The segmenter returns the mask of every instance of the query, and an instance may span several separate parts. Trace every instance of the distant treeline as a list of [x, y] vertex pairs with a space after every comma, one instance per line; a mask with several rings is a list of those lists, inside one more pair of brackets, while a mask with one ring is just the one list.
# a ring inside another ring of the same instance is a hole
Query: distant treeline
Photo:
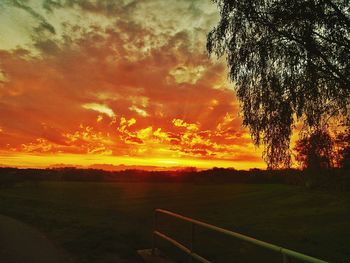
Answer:
[[34, 169], [0, 168], [0, 187], [4, 187], [13, 186], [18, 183], [30, 181], [30, 182], [45, 181], [69, 181], [92, 182], [176, 182], [203, 183], [253, 183], [257, 184], [270, 183], [274, 183], [296, 185], [302, 185], [311, 188], [322, 188], [340, 190], [350, 190], [350, 171], [343, 169], [337, 169], [314, 172], [305, 170], [303, 171], [295, 169], [275, 170], [266, 170], [252, 169], [247, 171], [231, 169], [217, 168], [201, 171], [197, 171], [194, 167], [176, 171], [153, 171], [135, 170], [109, 171], [94, 169], [82, 169], [67, 167], [66, 168]]

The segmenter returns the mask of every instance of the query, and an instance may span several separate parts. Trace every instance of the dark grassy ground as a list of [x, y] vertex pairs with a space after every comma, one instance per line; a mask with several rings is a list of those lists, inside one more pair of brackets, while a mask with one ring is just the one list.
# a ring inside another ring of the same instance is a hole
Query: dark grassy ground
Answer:
[[[40, 183], [23, 183], [11, 188], [0, 189], [0, 213], [21, 220], [34, 226], [45, 233], [52, 240], [67, 251], [75, 262], [137, 262], [136, 249], [151, 247], [151, 233], [153, 208], [164, 208], [273, 243], [333, 262], [350, 262], [350, 192], [342, 193], [308, 190], [297, 186], [258, 184], [223, 184], [211, 185], [207, 184], [173, 183], [91, 183], [44, 182]], [[260, 262], [272, 262], [280, 260], [280, 255], [275, 255], [269, 258], [269, 253], [246, 244], [199, 229], [196, 247], [200, 253], [218, 262], [232, 262], [234, 257], [239, 262], [255, 262], [258, 258]], [[160, 224], [171, 234], [187, 243], [189, 236], [190, 225], [170, 221], [172, 224]], [[165, 244], [161, 242], [160, 246], [172, 253]], [[164, 222], [165, 217], [161, 217], [159, 221]]]

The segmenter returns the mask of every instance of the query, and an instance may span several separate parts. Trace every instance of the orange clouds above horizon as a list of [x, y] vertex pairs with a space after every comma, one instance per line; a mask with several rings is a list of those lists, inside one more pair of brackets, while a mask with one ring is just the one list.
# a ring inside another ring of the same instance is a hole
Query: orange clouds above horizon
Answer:
[[66, 161], [70, 158], [78, 165], [92, 163], [135, 164], [214, 167], [221, 166], [241, 168], [264, 167], [260, 152], [252, 144], [247, 130], [241, 128], [241, 120], [238, 115], [239, 105], [228, 83], [224, 63], [208, 58], [205, 47], [207, 33], [217, 20], [217, 9], [208, 1], [177, 1], [170, 4], [160, 0], [118, 1], [55, 1], [33, 0], [29, 1], [15, 1], [0, 5], [0, 37], [6, 39], [0, 47], [0, 165], [43, 166]]

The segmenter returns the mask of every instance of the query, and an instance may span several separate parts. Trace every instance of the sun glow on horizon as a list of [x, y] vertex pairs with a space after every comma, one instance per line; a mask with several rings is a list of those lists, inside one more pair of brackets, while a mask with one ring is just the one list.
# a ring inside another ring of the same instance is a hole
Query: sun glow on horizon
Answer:
[[[214, 167], [229, 168], [234, 168], [240, 170], [250, 169], [252, 167], [250, 162], [236, 162], [221, 160], [210, 160], [186, 159], [182, 158], [180, 159], [144, 158], [140, 158], [124, 156], [104, 156], [91, 154], [89, 155], [85, 154], [81, 155], [77, 154], [36, 155], [24, 154], [20, 154], [10, 155], [6, 154], [6, 156], [0, 154], [0, 166], [3, 167], [34, 168], [66, 167], [94, 167], [95, 165], [114, 166], [125, 166], [126, 168], [131, 167], [154, 167], [175, 169], [191, 167], [202, 169], [209, 169]], [[259, 168], [264, 169], [267, 167], [262, 163], [255, 166], [254, 168]]]

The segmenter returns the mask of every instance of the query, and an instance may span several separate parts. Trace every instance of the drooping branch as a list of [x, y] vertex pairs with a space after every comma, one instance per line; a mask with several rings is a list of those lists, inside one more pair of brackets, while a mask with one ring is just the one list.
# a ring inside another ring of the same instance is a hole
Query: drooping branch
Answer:
[[[274, 0], [264, 1], [240, 0], [213, 0], [219, 8], [221, 18], [217, 26], [208, 34], [207, 47], [209, 53], [219, 56], [226, 56], [230, 79], [235, 83], [235, 87], [243, 114], [243, 124], [249, 128], [255, 145], [265, 145], [264, 156], [269, 168], [275, 168], [289, 165], [290, 161], [289, 143], [295, 119], [305, 116], [307, 126], [317, 128], [324, 119], [324, 115], [342, 112], [348, 114], [347, 109], [350, 93], [350, 24], [344, 22], [349, 18], [346, 0], [330, 1], [332, 0], [320, 1]], [[324, 105], [328, 105], [326, 111]]]

